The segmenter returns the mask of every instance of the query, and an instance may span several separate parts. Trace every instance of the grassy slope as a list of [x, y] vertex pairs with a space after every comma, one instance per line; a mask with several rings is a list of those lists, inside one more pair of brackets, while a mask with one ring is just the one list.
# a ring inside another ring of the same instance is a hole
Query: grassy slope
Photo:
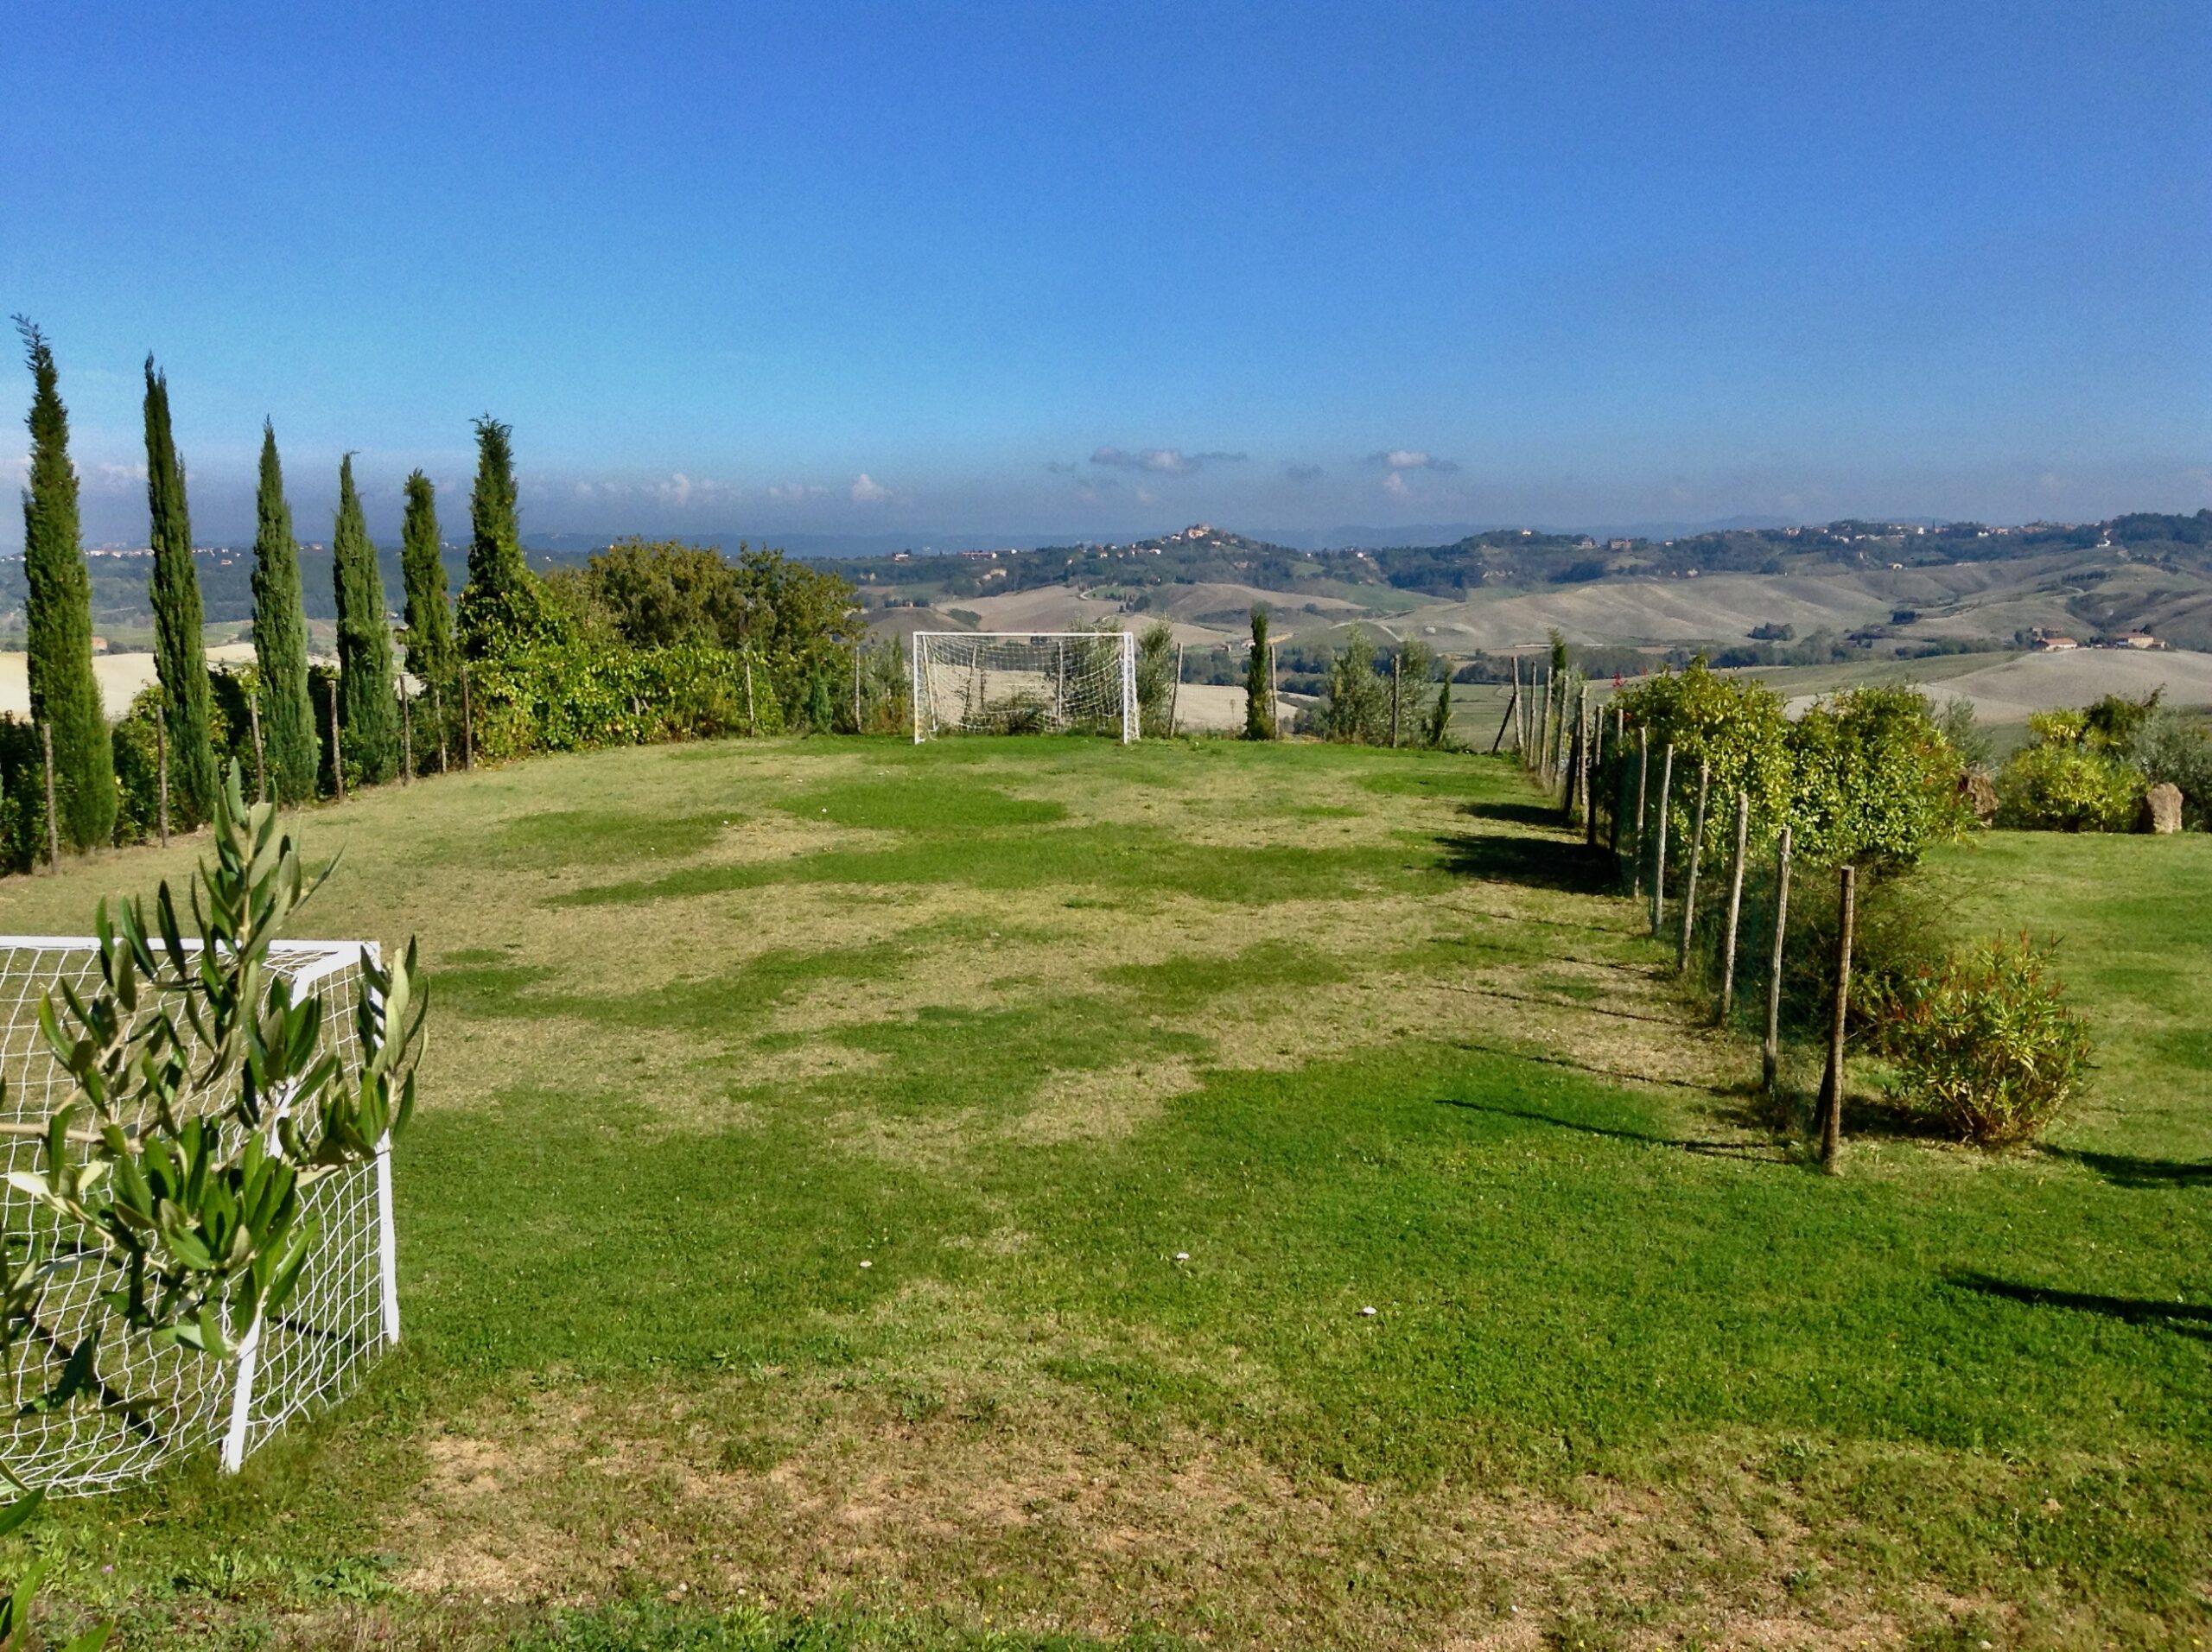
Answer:
[[[680, 1642], [714, 1618], [732, 1644], [780, 1644], [792, 1612], [842, 1602], [810, 1644], [1020, 1644], [1154, 1626], [1235, 1644], [1424, 1644], [1536, 1623], [1582, 1643], [1943, 1633], [2018, 1643], [2154, 1638], [2162, 1623], [2203, 1626], [2211, 1496], [2208, 1048], [2187, 1021], [2212, 840], [1996, 840], [1957, 860], [1967, 903], [2025, 885], [2079, 937], [2074, 974], [2107, 1033], [2103, 1095], [2050, 1152], [1993, 1160], [1913, 1142], [1859, 1142], [1846, 1180], [1826, 1182], [1742, 1121], [1745, 1052], [1689, 1026], [1626, 902], [1594, 890], [1502, 763], [1314, 747], [1114, 747], [1065, 741], [696, 747], [558, 760], [375, 797], [308, 821], [310, 847], [347, 849], [312, 925], [321, 933], [423, 934], [437, 983], [428, 1104], [399, 1164], [407, 1347], [340, 1415], [278, 1444], [230, 1484], [204, 1471], [65, 1513], [41, 1531], [69, 1597], [120, 1604], [149, 1641], [346, 1634], [372, 1608], [404, 1641], [534, 1632], [550, 1600], [582, 1604], [570, 1642]], [[141, 851], [6, 891], [9, 929], [81, 929], [91, 897], [188, 862]], [[2145, 891], [2108, 913], [2101, 892], [2120, 878]]]

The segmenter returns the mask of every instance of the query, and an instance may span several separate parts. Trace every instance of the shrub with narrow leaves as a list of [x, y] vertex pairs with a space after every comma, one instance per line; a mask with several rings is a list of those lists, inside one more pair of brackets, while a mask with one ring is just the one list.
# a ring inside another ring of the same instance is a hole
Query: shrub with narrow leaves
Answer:
[[2015, 944], [1994, 943], [1925, 969], [1901, 986], [1891, 1002], [1884, 1041], [1897, 1069], [1895, 1088], [1900, 1098], [1962, 1140], [1985, 1146], [1999, 1146], [2033, 1138], [2082, 1092], [2090, 1066], [2091, 1040], [2085, 1020], [2063, 1005], [2062, 986], [2049, 972], [2049, 956], [2023, 936]]

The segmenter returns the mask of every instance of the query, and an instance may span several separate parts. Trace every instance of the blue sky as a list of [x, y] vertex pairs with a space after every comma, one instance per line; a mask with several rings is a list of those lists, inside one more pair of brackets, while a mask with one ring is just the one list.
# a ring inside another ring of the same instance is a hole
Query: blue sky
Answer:
[[1205, 519], [1252, 529], [1474, 521], [1572, 524], [1872, 512], [2018, 519], [2212, 505], [2212, 9], [2205, 5], [843, 5], [38, 7], [10, 19], [0, 111], [0, 306], [40, 320], [59, 350], [92, 541], [143, 537], [137, 363], [151, 348], [168, 372], [202, 539], [250, 533], [251, 467], [264, 413], [276, 418], [303, 537], [325, 535], [339, 453], [356, 448], [375, 531], [396, 531], [399, 480], [418, 463], [442, 483], [449, 531], [464, 525], [469, 417], [488, 409], [515, 425], [529, 531], [1130, 535]]

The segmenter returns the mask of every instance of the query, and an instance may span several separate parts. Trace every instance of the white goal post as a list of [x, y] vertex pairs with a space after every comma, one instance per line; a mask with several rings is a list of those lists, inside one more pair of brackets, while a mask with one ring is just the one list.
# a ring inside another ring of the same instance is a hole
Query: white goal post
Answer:
[[917, 632], [912, 644], [913, 737], [917, 745], [936, 734], [956, 732], [1009, 734], [1077, 731], [1115, 734], [1126, 745], [1139, 735], [1135, 637], [1124, 630], [1027, 632]]
[[[281, 1312], [256, 1324], [232, 1363], [119, 1327], [99, 1299], [120, 1281], [94, 1251], [69, 1252], [60, 1220], [29, 1194], [0, 1179], [0, 1237], [10, 1268], [20, 1267], [27, 1248], [64, 1240], [30, 1334], [18, 1344], [13, 1369], [0, 1375], [0, 1464], [27, 1484], [54, 1493], [103, 1491], [145, 1477], [181, 1456], [213, 1446], [225, 1470], [234, 1471], [292, 1416], [341, 1398], [400, 1332], [389, 1139], [369, 1160], [317, 1179], [303, 1197], [303, 1217], [317, 1235], [294, 1294]], [[0, 1172], [37, 1169], [48, 1118], [72, 1090], [73, 1079], [54, 1058], [37, 1022], [41, 1001], [62, 981], [87, 994], [100, 985], [99, 944], [88, 937], [0, 937], [0, 1069], [8, 1082], [0, 1125]], [[279, 940], [270, 946], [269, 971], [288, 980], [296, 1001], [321, 997], [324, 1049], [353, 1070], [363, 1058], [353, 1008], [364, 987], [363, 965], [380, 957], [375, 943]], [[99, 1373], [105, 1386], [131, 1397], [133, 1410], [84, 1402], [42, 1414], [27, 1405], [51, 1387], [70, 1350], [95, 1325], [103, 1327]]]

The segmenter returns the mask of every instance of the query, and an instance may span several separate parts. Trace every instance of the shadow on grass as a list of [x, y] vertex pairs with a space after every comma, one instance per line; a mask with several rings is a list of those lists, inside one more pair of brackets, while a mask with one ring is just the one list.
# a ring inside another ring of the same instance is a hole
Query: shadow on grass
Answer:
[[1955, 1272], [1946, 1274], [1946, 1282], [1957, 1288], [2034, 1306], [2059, 1308], [2098, 1314], [2129, 1324], [2161, 1326], [2201, 1340], [2212, 1340], [2212, 1306], [2066, 1291], [2024, 1285], [1972, 1272]]
[[2037, 1150], [2047, 1155], [2083, 1166], [2115, 1185], [2138, 1189], [2155, 1189], [2200, 1185], [2212, 1186], [2212, 1162], [2186, 1162], [2145, 1159], [2043, 1146]]
[[1771, 1145], [1733, 1141], [1680, 1138], [1623, 1128], [1605, 1127], [1553, 1115], [1446, 1096], [1437, 1098], [1437, 1104], [1625, 1142], [1673, 1148], [1694, 1153], [1760, 1163], [1785, 1164], [1789, 1158], [1782, 1148]]
[[1467, 814], [1478, 818], [1540, 828], [1558, 829], [1562, 825], [1562, 811], [1555, 806], [1524, 800], [1480, 800], [1468, 803], [1464, 806]]
[[1568, 840], [1482, 834], [1453, 834], [1438, 839], [1444, 870], [1459, 876], [1577, 894], [1611, 893], [1615, 881], [1610, 857]]

